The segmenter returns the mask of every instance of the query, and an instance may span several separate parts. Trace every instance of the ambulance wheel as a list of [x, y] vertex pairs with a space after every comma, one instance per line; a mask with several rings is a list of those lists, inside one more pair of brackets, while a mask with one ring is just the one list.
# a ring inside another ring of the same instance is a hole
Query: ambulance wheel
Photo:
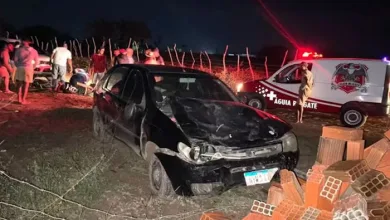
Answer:
[[367, 114], [360, 110], [361, 109], [353, 108], [344, 108], [346, 109], [342, 110], [340, 117], [341, 122], [345, 127], [356, 128], [363, 126], [367, 120]]
[[260, 96], [249, 96], [248, 105], [255, 108], [262, 110], [264, 110], [266, 107], [266, 103], [264, 99], [264, 97]]

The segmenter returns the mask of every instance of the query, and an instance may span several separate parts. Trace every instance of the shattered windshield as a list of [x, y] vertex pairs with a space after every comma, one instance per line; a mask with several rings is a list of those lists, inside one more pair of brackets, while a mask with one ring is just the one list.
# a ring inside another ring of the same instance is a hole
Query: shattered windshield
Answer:
[[160, 102], [168, 97], [192, 98], [206, 100], [233, 101], [238, 101], [236, 97], [228, 87], [218, 79], [190, 74], [153, 74], [153, 87], [154, 91], [152, 91], [155, 95], [155, 101]]

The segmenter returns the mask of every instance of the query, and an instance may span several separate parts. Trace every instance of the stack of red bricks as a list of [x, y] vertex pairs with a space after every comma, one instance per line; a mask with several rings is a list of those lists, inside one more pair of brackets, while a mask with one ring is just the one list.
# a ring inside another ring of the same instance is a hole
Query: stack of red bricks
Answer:
[[[308, 172], [306, 182], [301, 184], [293, 172], [286, 170], [280, 170], [280, 184], [273, 182], [269, 190], [267, 202], [263, 202], [255, 200], [249, 214], [242, 220], [266, 220], [271, 219], [282, 220], [286, 219], [291, 220], [328, 220], [332, 219], [343, 220], [362, 220], [366, 219], [383, 220], [390, 219], [390, 131], [385, 133], [385, 137], [368, 148], [364, 149], [363, 130], [333, 126], [323, 127], [322, 135], [320, 139], [316, 162]], [[207, 212], [201, 219], [215, 219], [207, 217]], [[226, 218], [220, 217], [221, 220]]]

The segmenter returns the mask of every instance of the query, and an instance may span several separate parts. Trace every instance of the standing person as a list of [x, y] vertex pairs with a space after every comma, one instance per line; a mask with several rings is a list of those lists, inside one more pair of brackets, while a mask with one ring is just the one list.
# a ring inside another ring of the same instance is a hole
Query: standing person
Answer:
[[[69, 72], [73, 72], [72, 61], [72, 55], [70, 51], [68, 50], [67, 45], [65, 42], [62, 47], [58, 47], [54, 49], [51, 55], [52, 69], [52, 78], [53, 76], [52, 83], [52, 91], [58, 91], [59, 87], [60, 87], [65, 84], [65, 76], [67, 73], [67, 63], [69, 67]], [[60, 80], [60, 86], [58, 84], [58, 80]]]
[[127, 50], [123, 49], [120, 49], [120, 53], [116, 58], [115, 56], [114, 65], [123, 64], [130, 64], [130, 61], [127, 55]]
[[149, 49], [145, 51], [145, 56], [147, 57], [144, 63], [144, 64], [151, 65], [159, 65], [153, 52], [151, 49]]
[[31, 41], [29, 38], [23, 38], [21, 47], [16, 50], [14, 60], [16, 68], [17, 68], [15, 76], [17, 83], [18, 96], [18, 100], [20, 104], [28, 104], [26, 100], [30, 83], [34, 82], [33, 81], [34, 68], [39, 64], [39, 59], [38, 52], [34, 48], [30, 47]]
[[128, 48], [126, 49], [127, 53], [127, 56], [130, 64], [134, 64], [135, 62], [133, 56], [134, 51], [133, 50], [132, 48]]
[[3, 78], [4, 78], [4, 93], [8, 93], [6, 94], [12, 93], [9, 89], [10, 76], [13, 76], [15, 68], [13, 66], [11, 62], [10, 53], [12, 53], [14, 49], [14, 47], [12, 43], [7, 43], [1, 51], [0, 58], [0, 77]]
[[159, 50], [158, 48], [155, 48], [154, 51], [153, 51], [157, 61], [159, 64], [160, 65], [165, 65], [165, 63], [163, 57], [160, 55]]
[[311, 95], [312, 90], [314, 81], [312, 72], [308, 70], [308, 65], [306, 62], [302, 62], [300, 67], [302, 75], [301, 86], [300, 84], [298, 102], [297, 119], [297, 123], [303, 123], [303, 114], [304, 106], [307, 100]]
[[107, 69], [107, 62], [106, 58], [104, 54], [105, 50], [106, 49], [103, 48], [99, 49], [97, 54], [92, 55], [90, 65], [90, 71], [92, 75], [92, 84], [96, 85], [103, 77]]

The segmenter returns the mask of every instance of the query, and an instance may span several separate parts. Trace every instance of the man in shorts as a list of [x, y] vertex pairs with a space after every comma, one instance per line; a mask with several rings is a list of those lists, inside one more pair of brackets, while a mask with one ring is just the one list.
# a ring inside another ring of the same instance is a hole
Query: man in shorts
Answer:
[[303, 114], [304, 106], [307, 100], [311, 95], [314, 80], [312, 72], [308, 70], [308, 65], [306, 62], [302, 62], [300, 67], [301, 69], [302, 75], [301, 84], [299, 88], [298, 104], [297, 117], [297, 123], [303, 123]]
[[33, 81], [34, 69], [39, 63], [39, 59], [38, 52], [34, 48], [30, 47], [31, 41], [29, 38], [23, 38], [21, 46], [15, 52], [14, 61], [17, 69], [15, 75], [15, 79], [17, 83], [18, 98], [19, 104], [28, 104], [26, 100], [30, 83], [34, 82]]
[[97, 54], [92, 55], [90, 65], [90, 71], [92, 75], [92, 84], [95, 85], [102, 79], [107, 69], [107, 62], [106, 58], [104, 54], [105, 50], [106, 49], [103, 48], [99, 49]]
[[12, 93], [9, 89], [10, 76], [13, 75], [15, 69], [12, 65], [10, 57], [10, 53], [14, 50], [14, 47], [12, 43], [7, 43], [1, 51], [0, 56], [0, 78], [3, 78], [4, 80], [4, 93]]
[[[58, 91], [59, 87], [65, 83], [65, 76], [67, 73], [67, 63], [69, 67], [69, 72], [71, 73], [73, 72], [72, 65], [72, 56], [71, 52], [67, 49], [67, 45], [68, 44], [64, 43], [63, 47], [58, 47], [53, 50], [51, 57], [53, 74], [52, 75], [53, 79], [52, 80], [52, 90], [54, 91]], [[60, 80], [60, 86], [58, 86], [58, 80]]]

